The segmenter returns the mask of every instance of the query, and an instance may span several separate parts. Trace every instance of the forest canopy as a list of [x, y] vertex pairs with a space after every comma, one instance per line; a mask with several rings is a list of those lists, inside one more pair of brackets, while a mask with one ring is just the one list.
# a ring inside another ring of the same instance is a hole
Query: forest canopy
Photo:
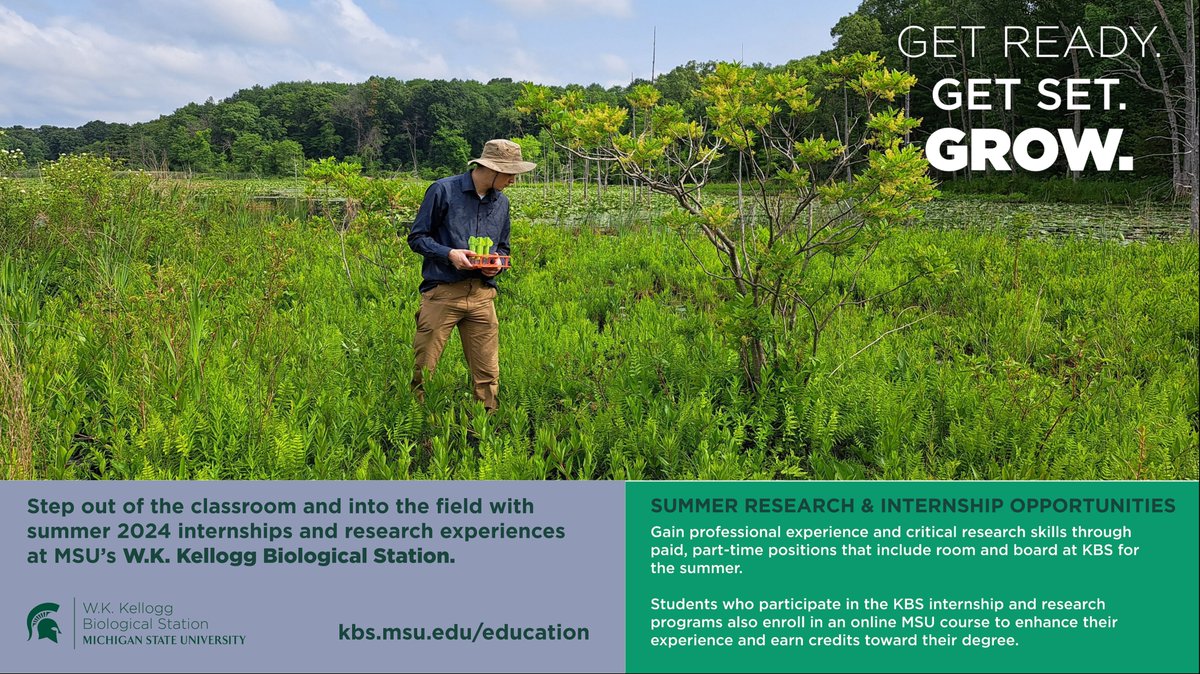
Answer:
[[[1187, 47], [1173, 48], [1170, 28], [1182, 38], [1187, 19], [1183, 2], [1158, 3], [1153, 0], [1098, 0], [1083, 3], [1056, 0], [863, 0], [857, 11], [842, 18], [831, 30], [834, 49], [783, 64], [753, 64], [755, 70], [793, 70], [825, 84], [828, 96], [840, 96], [838, 74], [827, 67], [831, 59], [839, 59], [851, 77], [855, 54], [878, 54], [887, 66], [912, 72], [919, 80], [912, 93], [897, 103], [909, 116], [925, 120], [912, 139], [920, 145], [936, 128], [998, 128], [1014, 135], [1027, 128], [1078, 129], [1082, 126], [1124, 129], [1120, 153], [1137, 157], [1136, 179], [1159, 178], [1176, 186], [1176, 194], [1185, 193], [1189, 173], [1186, 80]], [[332, 157], [357, 161], [370, 172], [409, 172], [429, 178], [462, 169], [488, 138], [521, 138], [538, 150], [543, 176], [562, 177], [566, 166], [532, 117], [515, 108], [522, 84], [503, 77], [489, 82], [372, 77], [361, 83], [286, 82], [240, 90], [223, 100], [189, 104], [155, 120], [131, 124], [92, 121], [75, 129], [44, 125], [37, 128], [8, 127], [1, 143], [20, 151], [33, 167], [65, 154], [87, 152], [121, 159], [129, 168], [264, 175], [300, 175], [305, 160]], [[1105, 26], [1123, 26], [1152, 34], [1157, 56], [1141, 58], [1136, 52], [1116, 59], [1077, 49], [1056, 58], [1015, 58], [993, 40], [947, 58], [909, 58], [897, 37], [921, 38], [906, 26], [1060, 26], [1081, 29], [1090, 43], [1099, 44]], [[933, 105], [932, 86], [943, 78], [1005, 77], [1034, 82], [1044, 79], [1119, 77], [1118, 97], [1127, 107], [1082, 113], [1038, 108], [1033, 87], [1020, 87], [1012, 110], [946, 112]], [[653, 78], [664, 103], [675, 103], [695, 120], [704, 112], [696, 93], [701, 76], [715, 69], [716, 63], [691, 61]], [[551, 88], [555, 96], [576, 89], [584, 102], [629, 108], [631, 98], [647, 81], [634, 79], [628, 86], [572, 85]], [[1037, 177], [1077, 177], [1062, 159]], [[816, 132], [838, 137], [838, 120], [830, 117]]]

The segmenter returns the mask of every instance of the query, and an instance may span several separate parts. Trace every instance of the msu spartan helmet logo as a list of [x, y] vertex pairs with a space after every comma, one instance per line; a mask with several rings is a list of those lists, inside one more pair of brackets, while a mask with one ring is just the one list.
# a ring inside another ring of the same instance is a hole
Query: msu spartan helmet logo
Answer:
[[27, 619], [27, 627], [29, 635], [27, 641], [32, 639], [35, 629], [39, 639], [49, 639], [54, 642], [58, 643], [58, 636], [61, 632], [57, 622], [50, 616], [59, 610], [59, 605], [55, 603], [43, 603], [33, 608], [29, 613]]

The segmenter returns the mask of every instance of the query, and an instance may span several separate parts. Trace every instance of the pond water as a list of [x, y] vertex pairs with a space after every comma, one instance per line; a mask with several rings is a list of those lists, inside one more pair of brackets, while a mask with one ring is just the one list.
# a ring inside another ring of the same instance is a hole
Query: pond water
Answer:
[[1080, 236], [1101, 239], [1145, 240], [1152, 239], [1166, 240], [1186, 236], [1189, 230], [1189, 214], [1187, 208], [1158, 205], [1124, 206], [1029, 203], [1010, 203], [968, 199], [942, 199], [927, 204], [925, 221], [930, 226], [956, 229], [965, 228], [1001, 229], [1010, 225], [1014, 216], [1020, 213], [1028, 213], [1031, 219], [1030, 236]]
[[[1015, 203], [966, 198], [941, 198], [926, 205], [925, 225], [948, 229], [1006, 229], [1018, 213], [1028, 213], [1031, 219], [1030, 236], [1077, 236], [1107, 240], [1167, 240], [1187, 236], [1189, 229], [1189, 214], [1187, 208], [1152, 204], [1129, 206], [1046, 203]], [[646, 218], [646, 208], [641, 207], [594, 212], [582, 208], [540, 210], [532, 220], [552, 224], [574, 226], [589, 226], [619, 231]], [[320, 211], [318, 200], [298, 194], [274, 193], [253, 196], [255, 202], [271, 205], [290, 216], [301, 218]], [[514, 204], [514, 217], [522, 216], [522, 207]], [[340, 211], [340, 203], [325, 205], [335, 212]], [[535, 194], [522, 194], [523, 199], [536, 198]], [[663, 212], [666, 208], [654, 208], [655, 215]], [[665, 201], [655, 206], [669, 206]], [[329, 199], [330, 203], [343, 199]]]

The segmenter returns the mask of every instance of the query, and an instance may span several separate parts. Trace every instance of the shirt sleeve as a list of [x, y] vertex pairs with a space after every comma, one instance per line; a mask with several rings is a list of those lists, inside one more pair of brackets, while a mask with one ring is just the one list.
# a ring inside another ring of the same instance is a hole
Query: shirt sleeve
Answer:
[[[510, 255], [510, 234], [511, 226], [510, 211], [507, 204], [505, 204], [505, 209], [500, 227], [499, 240], [496, 245], [496, 252], [501, 255]], [[504, 271], [500, 269], [500, 274]]]
[[427, 190], [415, 220], [407, 238], [408, 245], [415, 252], [423, 256], [441, 259], [448, 259], [451, 248], [436, 241], [433, 235], [434, 227], [444, 222], [448, 208], [448, 204], [443, 191], [436, 181]]

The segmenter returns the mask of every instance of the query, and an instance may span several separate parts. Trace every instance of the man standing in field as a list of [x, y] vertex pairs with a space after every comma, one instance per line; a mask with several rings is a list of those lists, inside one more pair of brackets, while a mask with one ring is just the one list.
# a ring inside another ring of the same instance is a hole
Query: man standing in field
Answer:
[[501, 192], [514, 182], [515, 175], [533, 170], [536, 164], [522, 160], [520, 147], [512, 141], [497, 138], [486, 143], [480, 157], [469, 162], [476, 165], [468, 172], [438, 180], [429, 187], [407, 239], [410, 249], [423, 256], [420, 307], [416, 315], [416, 330], [414, 338], [414, 371], [411, 385], [419, 399], [424, 400], [423, 385], [426, 377], [434, 370], [453, 329], [458, 328], [473, 383], [474, 395], [490, 413], [496, 411], [499, 373], [498, 346], [498, 322], [494, 306], [499, 268], [475, 268], [468, 245], [471, 237], [486, 237], [495, 241], [493, 252], [508, 256], [510, 229], [509, 199]]

